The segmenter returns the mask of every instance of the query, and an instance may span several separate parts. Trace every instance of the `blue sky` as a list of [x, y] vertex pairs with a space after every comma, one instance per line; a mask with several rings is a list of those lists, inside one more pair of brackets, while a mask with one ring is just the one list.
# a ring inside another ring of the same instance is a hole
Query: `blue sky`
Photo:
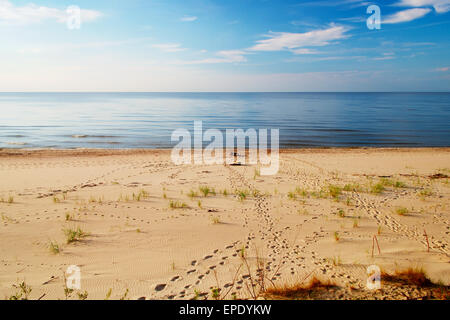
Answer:
[[[0, 0], [0, 37], [2, 44], [0, 51], [0, 91], [450, 91], [450, 0], [392, 0], [375, 2], [356, 0], [331, 1], [327, 0], [288, 1], [276, 0], [193, 0], [173, 1], [165, 0], [29, 1]], [[366, 25], [368, 5], [377, 4], [381, 10], [381, 29], [370, 30]], [[68, 15], [65, 8], [73, 4], [81, 8], [81, 29], [68, 29], [67, 24]]]

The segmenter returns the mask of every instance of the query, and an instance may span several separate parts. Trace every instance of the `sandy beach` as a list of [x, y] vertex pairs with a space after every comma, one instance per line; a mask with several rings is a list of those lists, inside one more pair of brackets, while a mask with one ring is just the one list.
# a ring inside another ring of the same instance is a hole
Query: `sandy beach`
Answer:
[[[381, 279], [381, 290], [368, 290], [367, 285], [367, 266], [376, 265], [386, 274], [410, 268], [423, 269], [432, 282], [450, 286], [450, 190], [448, 180], [450, 173], [450, 148], [396, 149], [338, 149], [283, 150], [280, 155], [280, 171], [274, 176], [261, 176], [259, 166], [193, 165], [176, 166], [171, 162], [169, 150], [0, 150], [0, 298], [7, 298], [16, 293], [14, 286], [23, 281], [31, 288], [29, 299], [65, 299], [64, 279], [67, 266], [76, 265], [81, 269], [81, 289], [66, 295], [70, 299], [121, 299], [265, 298], [264, 289], [308, 282], [313, 277], [332, 282], [334, 287], [321, 297], [335, 299], [394, 299], [419, 298], [427, 294], [419, 287], [394, 285]], [[257, 279], [264, 273], [264, 288]]]

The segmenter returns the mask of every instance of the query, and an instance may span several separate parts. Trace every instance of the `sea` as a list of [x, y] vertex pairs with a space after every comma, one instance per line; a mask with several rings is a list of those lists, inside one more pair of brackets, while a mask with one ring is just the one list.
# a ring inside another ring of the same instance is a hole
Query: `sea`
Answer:
[[217, 129], [223, 132], [227, 129], [279, 129], [279, 148], [343, 147], [450, 147], [450, 93], [242, 93], [0, 93], [0, 148], [25, 148], [29, 149], [48, 148], [62, 149], [83, 148], [113, 148], [117, 149], [140, 148], [156, 149], [172, 147], [178, 143], [170, 138], [175, 129], [186, 129], [193, 132], [195, 121], [202, 121], [203, 130]]

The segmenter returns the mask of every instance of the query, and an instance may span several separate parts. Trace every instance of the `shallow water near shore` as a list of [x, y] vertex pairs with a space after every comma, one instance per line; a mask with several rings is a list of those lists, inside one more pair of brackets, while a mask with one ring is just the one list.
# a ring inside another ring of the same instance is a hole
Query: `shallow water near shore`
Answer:
[[203, 120], [203, 131], [212, 128], [221, 130], [242, 128], [247, 129], [278, 128], [280, 132], [280, 148], [365, 146], [378, 147], [419, 147], [450, 146], [450, 93], [0, 93], [0, 148], [171, 148], [177, 143], [171, 141], [171, 133], [179, 127], [193, 131], [194, 120]]

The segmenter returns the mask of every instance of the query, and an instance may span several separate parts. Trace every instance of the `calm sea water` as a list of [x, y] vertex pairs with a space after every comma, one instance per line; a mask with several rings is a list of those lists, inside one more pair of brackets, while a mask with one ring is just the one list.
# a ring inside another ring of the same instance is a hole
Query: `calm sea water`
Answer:
[[223, 130], [229, 128], [280, 128], [280, 146], [295, 148], [317, 146], [394, 146], [450, 146], [450, 93], [0, 93], [0, 148], [165, 148], [174, 146], [169, 137], [174, 129], [183, 128], [193, 131], [193, 120], [202, 120], [204, 129], [214, 128]]

